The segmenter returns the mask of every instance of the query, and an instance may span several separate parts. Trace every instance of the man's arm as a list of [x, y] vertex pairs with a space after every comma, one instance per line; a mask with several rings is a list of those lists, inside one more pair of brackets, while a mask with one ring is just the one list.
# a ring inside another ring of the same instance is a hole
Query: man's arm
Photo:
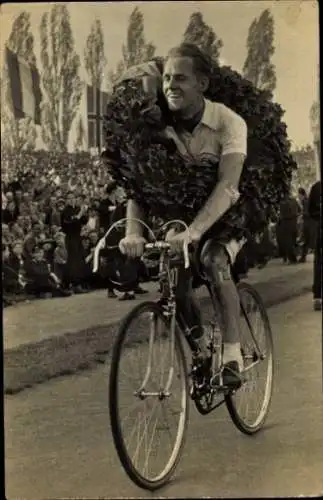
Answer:
[[222, 142], [222, 154], [219, 166], [219, 179], [217, 185], [191, 225], [191, 229], [198, 232], [202, 235], [211, 228], [240, 197], [239, 188], [239, 184], [247, 151], [247, 127], [245, 122], [241, 117], [225, 106], [221, 106]]
[[222, 157], [219, 166], [219, 179], [218, 183], [205, 204], [191, 225], [191, 229], [198, 232], [202, 235], [211, 228], [213, 224], [219, 220], [232, 205], [236, 203], [240, 195], [238, 190], [239, 182], [241, 175], [245, 158], [244, 154], [238, 153], [231, 153]]
[[144, 226], [137, 221], [132, 219], [138, 219], [143, 220], [145, 216], [143, 211], [137, 202], [133, 200], [129, 200], [127, 204], [126, 219], [127, 217], [126, 232], [126, 236], [135, 235], [139, 236], [143, 236]]

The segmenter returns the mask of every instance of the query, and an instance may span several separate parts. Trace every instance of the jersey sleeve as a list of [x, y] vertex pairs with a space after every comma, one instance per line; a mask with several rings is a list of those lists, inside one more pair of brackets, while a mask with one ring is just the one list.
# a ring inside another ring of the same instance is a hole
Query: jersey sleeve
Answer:
[[227, 107], [223, 105], [221, 109], [222, 155], [225, 155], [231, 153], [240, 153], [246, 156], [247, 154], [247, 126], [245, 120], [239, 115]]

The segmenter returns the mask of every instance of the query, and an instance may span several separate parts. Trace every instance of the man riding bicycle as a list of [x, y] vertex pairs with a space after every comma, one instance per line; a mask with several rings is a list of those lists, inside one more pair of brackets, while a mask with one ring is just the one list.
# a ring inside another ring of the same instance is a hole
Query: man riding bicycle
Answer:
[[[223, 104], [207, 100], [204, 96], [209, 84], [209, 61], [195, 44], [183, 44], [169, 51], [161, 76], [156, 65], [150, 63], [130, 69], [122, 79], [141, 78], [146, 92], [154, 92], [162, 79], [162, 90], [172, 117], [172, 126], [165, 127], [166, 136], [173, 139], [180, 153], [185, 157], [193, 158], [197, 163], [205, 158], [210, 158], [219, 163], [218, 181], [208, 199], [187, 230], [178, 233], [173, 230], [168, 233], [166, 238], [174, 252], [180, 251], [185, 243], [197, 244], [203, 241], [200, 257], [204, 272], [216, 288], [222, 307], [223, 338], [224, 344], [223, 361], [224, 365], [223, 378], [224, 384], [229, 385], [239, 382], [239, 374], [244, 367], [240, 349], [240, 339], [239, 324], [240, 306], [238, 293], [231, 272], [231, 266], [244, 241], [232, 240], [228, 241], [212, 235], [212, 228], [239, 198], [238, 187], [247, 151], [247, 127], [245, 121], [237, 114]], [[178, 307], [188, 321], [192, 335], [198, 342], [203, 357], [208, 355], [207, 340], [203, 334], [199, 311], [193, 297], [192, 278], [188, 279], [183, 269], [178, 289]], [[143, 256], [145, 242], [142, 226], [132, 219], [142, 219], [146, 216], [138, 201], [129, 198], [127, 208], [127, 219], [126, 235], [120, 242], [120, 251], [132, 258]]]

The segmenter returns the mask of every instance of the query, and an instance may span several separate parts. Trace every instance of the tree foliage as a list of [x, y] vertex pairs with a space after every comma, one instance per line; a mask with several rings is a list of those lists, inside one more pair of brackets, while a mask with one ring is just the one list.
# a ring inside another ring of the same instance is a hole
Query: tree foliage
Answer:
[[77, 122], [76, 138], [75, 143], [75, 151], [79, 152], [84, 150], [85, 131], [82, 118], [80, 115]]
[[252, 22], [249, 28], [247, 42], [247, 57], [244, 64], [243, 71], [244, 77], [252, 82], [255, 87], [266, 91], [273, 92], [276, 86], [276, 76], [275, 67], [271, 60], [275, 50], [274, 41], [274, 19], [268, 8], [262, 12], [259, 18], [255, 18]]
[[66, 151], [68, 147], [68, 141], [72, 123], [77, 114], [81, 98], [83, 86], [79, 75], [80, 59], [75, 50], [69, 12], [66, 6], [61, 4], [54, 4], [50, 12], [43, 15], [40, 27], [41, 42], [42, 82], [44, 93], [47, 98], [42, 107], [42, 138], [47, 147], [51, 150]]
[[312, 184], [316, 181], [316, 161], [315, 152], [313, 146], [307, 145], [299, 148], [292, 152], [292, 155], [297, 164], [298, 167], [294, 177], [294, 187], [303, 187], [308, 190]]
[[183, 37], [183, 42], [193, 43], [198, 46], [216, 63], [219, 59], [220, 54], [220, 50], [223, 46], [223, 43], [221, 39], [219, 39], [212, 28], [206, 24], [201, 13], [199, 12], [194, 12], [190, 17], [189, 22]]
[[156, 48], [151, 42], [147, 42], [144, 33], [144, 18], [142, 13], [137, 6], [130, 15], [127, 33], [126, 41], [122, 46], [122, 59], [118, 64], [115, 72], [109, 72], [109, 78], [112, 85], [117, 82], [120, 77], [125, 70], [130, 67], [149, 60], [154, 56]]
[[[9, 86], [8, 69], [5, 61], [4, 62], [1, 79], [1, 119], [3, 126], [1, 141], [2, 150], [13, 150], [17, 152], [35, 149], [37, 134], [35, 125], [31, 117], [17, 120], [14, 116], [10, 91]], [[31, 31], [30, 18], [30, 14], [23, 10], [14, 21], [12, 27], [6, 46], [13, 52], [29, 63], [36, 64], [36, 59], [34, 51], [34, 38]]]
[[85, 68], [90, 78], [91, 85], [96, 88], [101, 89], [103, 81], [105, 67], [107, 62], [104, 51], [104, 40], [102, 27], [100, 19], [96, 19], [93, 24], [89, 35], [86, 42], [86, 47], [84, 54]]

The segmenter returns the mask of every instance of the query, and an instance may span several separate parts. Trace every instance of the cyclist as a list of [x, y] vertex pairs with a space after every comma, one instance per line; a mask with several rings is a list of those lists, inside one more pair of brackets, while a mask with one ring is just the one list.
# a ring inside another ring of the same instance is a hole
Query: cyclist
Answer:
[[[204, 236], [210, 235], [202, 246], [200, 257], [203, 270], [216, 288], [221, 301], [224, 343], [223, 359], [224, 363], [223, 379], [225, 384], [239, 384], [243, 362], [240, 349], [239, 320], [240, 312], [239, 298], [235, 283], [231, 275], [231, 265], [245, 241], [226, 241], [212, 234], [212, 227], [239, 198], [238, 187], [247, 151], [247, 127], [245, 121], [237, 114], [223, 104], [207, 100], [204, 96], [209, 84], [210, 64], [208, 59], [198, 47], [192, 44], [184, 43], [170, 50], [165, 60], [162, 75], [159, 72], [158, 65], [151, 62], [132, 68], [124, 75], [123, 79], [141, 78], [145, 87], [148, 92], [156, 91], [161, 79], [162, 90], [173, 118], [173, 125], [166, 127], [165, 134], [174, 140], [180, 153], [194, 159], [198, 163], [204, 157], [212, 158], [215, 162], [219, 162], [218, 182], [208, 200], [190, 225], [189, 230], [180, 232], [170, 231], [166, 238], [174, 251], [181, 251], [184, 242], [199, 243]], [[194, 301], [192, 283], [183, 269], [178, 288], [178, 304], [186, 319], [190, 318], [191, 333], [198, 342], [203, 357], [207, 355], [206, 341], [201, 324], [199, 310]], [[144, 219], [145, 215], [138, 203], [130, 199], [127, 206], [127, 224], [125, 237], [120, 241], [120, 251], [134, 258], [143, 255], [145, 241], [141, 225], [130, 218]]]

